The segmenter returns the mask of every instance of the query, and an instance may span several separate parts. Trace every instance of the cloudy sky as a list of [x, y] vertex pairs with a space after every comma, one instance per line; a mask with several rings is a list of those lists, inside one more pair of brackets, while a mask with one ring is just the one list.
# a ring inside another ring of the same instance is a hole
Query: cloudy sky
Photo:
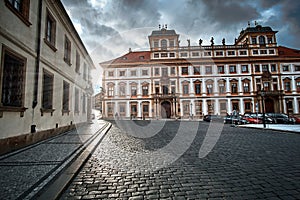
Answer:
[[173, 29], [180, 34], [181, 46], [187, 45], [186, 39], [191, 39], [191, 45], [197, 45], [200, 38], [203, 40], [203, 44], [209, 44], [210, 38], [214, 37], [215, 44], [221, 44], [222, 37], [226, 39], [226, 44], [233, 44], [234, 38], [238, 36], [241, 30], [247, 28], [248, 20], [254, 27], [254, 20], [263, 26], [270, 26], [274, 30], [279, 31], [277, 35], [277, 41], [279, 45], [300, 49], [300, 5], [300, 1], [296, 0], [245, 0], [241, 1], [233, 0], [61, 0], [82, 39], [91, 55], [96, 65], [100, 62], [108, 60], [122, 55], [128, 52], [129, 47], [133, 50], [148, 50], [148, 35], [150, 35], [152, 30], [158, 29], [158, 24], [167, 24], [169, 29]]

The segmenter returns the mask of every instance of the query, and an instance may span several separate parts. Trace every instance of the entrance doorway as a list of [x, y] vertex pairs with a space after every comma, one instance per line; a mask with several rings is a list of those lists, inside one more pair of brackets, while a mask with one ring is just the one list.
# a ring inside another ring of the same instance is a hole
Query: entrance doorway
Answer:
[[265, 101], [265, 109], [266, 113], [274, 113], [275, 112], [274, 105], [274, 100], [270, 98], [266, 98]]
[[167, 101], [165, 101], [161, 103], [161, 117], [164, 118], [170, 118], [171, 116], [171, 103]]

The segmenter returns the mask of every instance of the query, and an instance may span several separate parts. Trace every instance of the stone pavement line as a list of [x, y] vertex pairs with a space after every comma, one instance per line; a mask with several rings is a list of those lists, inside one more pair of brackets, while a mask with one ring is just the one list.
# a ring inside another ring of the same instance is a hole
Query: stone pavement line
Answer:
[[58, 173], [67, 166], [97, 137], [110, 123], [100, 120], [95, 120], [95, 123], [89, 125], [77, 127], [77, 129], [63, 133], [59, 135], [40, 142], [11, 153], [4, 155], [0, 157], [0, 199], [29, 199], [34, 197], [45, 185], [49, 184], [52, 178], [56, 178]]
[[68, 184], [69, 182], [89, 157], [105, 135], [111, 127], [111, 123], [105, 123], [105, 125], [100, 128], [88, 141], [84, 143], [82, 147], [80, 148], [69, 158], [56, 170], [46, 179], [30, 193], [23, 199], [42, 199], [40, 200], [49, 199], [57, 199], [61, 193]]

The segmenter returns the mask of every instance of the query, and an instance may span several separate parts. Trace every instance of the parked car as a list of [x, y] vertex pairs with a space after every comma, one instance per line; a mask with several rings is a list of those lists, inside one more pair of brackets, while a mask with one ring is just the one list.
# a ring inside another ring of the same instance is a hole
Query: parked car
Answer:
[[293, 124], [295, 120], [296, 119], [290, 118], [289, 119], [288, 115], [281, 113], [266, 113], [267, 116], [273, 118], [274, 123], [281, 124]]
[[262, 118], [258, 117], [246, 116], [242, 117], [249, 122], [251, 124], [262, 124], [263, 122]]
[[300, 118], [295, 116], [290, 117], [294, 119], [294, 123], [296, 124], [300, 124]]
[[222, 118], [220, 115], [206, 115], [203, 117], [203, 121], [209, 122], [219, 120], [219, 121], [223, 119]]
[[249, 122], [241, 116], [227, 115], [229, 116], [224, 117], [224, 123], [229, 124], [248, 124]]
[[[261, 120], [261, 123], [263, 123], [263, 114], [261, 113], [253, 113], [249, 114], [249, 116], [255, 119], [257, 119]], [[269, 117], [266, 113], [264, 119], [265, 119], [265, 123], [268, 124], [274, 123], [275, 120], [270, 116]]]

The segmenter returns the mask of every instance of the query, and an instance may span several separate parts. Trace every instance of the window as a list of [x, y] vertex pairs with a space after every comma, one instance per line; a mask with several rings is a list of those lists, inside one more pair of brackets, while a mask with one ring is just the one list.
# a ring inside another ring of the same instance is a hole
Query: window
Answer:
[[192, 52], [192, 56], [194, 57], [198, 57], [199, 56], [199, 52]]
[[86, 113], [86, 96], [83, 92], [82, 97], [82, 112], [85, 113]]
[[53, 107], [53, 74], [51, 74], [45, 70], [44, 69], [43, 76], [43, 82], [42, 89], [43, 87], [42, 94], [42, 108], [45, 109], [52, 109]]
[[206, 85], [207, 93], [209, 95], [213, 93], [213, 86], [212, 82], [208, 82]]
[[242, 55], [247, 55], [247, 51], [240, 51], [239, 54]]
[[300, 71], [300, 65], [294, 65], [295, 72], [296, 71]]
[[217, 51], [216, 54], [216, 56], [223, 56], [223, 51]]
[[136, 76], [136, 70], [131, 70], [133, 71], [129, 71], [131, 72], [131, 76]]
[[252, 44], [257, 44], [257, 40], [256, 37], [253, 37], [251, 38]]
[[189, 93], [189, 87], [188, 83], [184, 83], [183, 86], [183, 95], [188, 95]]
[[244, 103], [245, 111], [251, 112], [251, 102], [246, 102]]
[[45, 38], [46, 44], [48, 44], [55, 52], [56, 50], [55, 46], [56, 32], [56, 22], [54, 18], [47, 9], [46, 24]]
[[176, 93], [176, 81], [171, 81], [171, 93], [174, 94]]
[[268, 72], [269, 71], [268, 66], [269, 65], [262, 65], [262, 71], [264, 72]]
[[71, 62], [71, 43], [67, 36], [65, 35], [64, 51], [64, 61], [69, 65], [71, 65], [70, 60]]
[[159, 42], [158, 41], [154, 41], [154, 48], [158, 48], [159, 44]]
[[63, 100], [62, 104], [63, 112], [69, 111], [69, 104], [70, 88], [70, 84], [65, 81], [63, 81]]
[[162, 89], [164, 95], [168, 95], [169, 94], [169, 90], [168, 85], [164, 85], [163, 84]]
[[131, 85], [131, 96], [137, 96], [137, 86], [135, 85]]
[[75, 113], [79, 113], [79, 89], [75, 88], [75, 110], [74, 108], [75, 112]]
[[283, 65], [282, 67], [283, 71], [289, 71], [289, 65]]
[[160, 73], [159, 69], [160, 70], [159, 68], [155, 68], [155, 74], [157, 77]]
[[170, 40], [169, 43], [170, 43], [170, 47], [174, 47], [175, 45], [175, 44], [174, 40]]
[[273, 37], [268, 37], [267, 40], [268, 40], [268, 44], [272, 44], [273, 43], [272, 38]]
[[243, 86], [244, 93], [249, 93], [250, 91], [249, 86], [249, 82], [245, 82], [244, 81]]
[[204, 54], [204, 56], [211, 56], [211, 52], [209, 51], [205, 51]]
[[219, 75], [220, 74], [224, 74], [225, 73], [224, 66], [217, 66], [218, 70]]
[[234, 65], [230, 65], [229, 68], [229, 72], [232, 73], [236, 73], [236, 66]]
[[206, 74], [212, 74], [212, 66], [205, 66], [205, 70]]
[[273, 78], [273, 90], [276, 91], [278, 90], [278, 83], [277, 78]]
[[201, 93], [201, 84], [198, 80], [198, 82], [195, 82], [195, 93], [196, 95], [200, 95]]
[[241, 68], [242, 73], [248, 73], [249, 72], [248, 69], [248, 65], [242, 65]]
[[84, 63], [83, 72], [83, 79], [86, 80], [87, 80], [87, 67], [86, 63]]
[[139, 56], [139, 57], [140, 60], [144, 60], [145, 57], [143, 56]]
[[259, 36], [259, 43], [260, 45], [264, 45], [266, 42], [265, 41], [265, 37], [263, 36]]
[[2, 78], [2, 86], [1, 101], [1, 105], [5, 106], [16, 107], [22, 107], [24, 103], [24, 94], [25, 72], [25, 65], [26, 61], [25, 58], [23, 58], [11, 52], [4, 48], [3, 47], [4, 54], [3, 59], [3, 66], [0, 76], [1, 74], [0, 79]]
[[124, 103], [120, 103], [119, 106], [119, 111], [121, 116], [124, 116], [126, 111], [125, 104]]
[[157, 53], [155, 53], [154, 56], [154, 58], [159, 58], [159, 54]]
[[114, 72], [113, 71], [109, 71], [108, 74], [109, 77], [113, 77], [114, 76]]
[[32, 25], [31, 24], [28, 20], [29, 20], [29, 14], [30, 0], [5, 0], [6, 6], [14, 13], [28, 26]]
[[113, 97], [114, 95], [114, 85], [113, 84], [109, 84], [108, 87], [108, 91], [107, 89], [108, 93], [108, 97]]
[[80, 53], [79, 55], [78, 51], [76, 51], [76, 61], [75, 72], [79, 74], [80, 74]]
[[200, 67], [198, 66], [196, 67], [194, 67], [194, 75], [200, 75]]
[[299, 94], [300, 90], [300, 81], [299, 77], [296, 81], [296, 90]]
[[289, 79], [286, 79], [284, 82], [284, 89], [286, 92], [290, 92], [291, 90], [291, 84]]
[[170, 53], [169, 56], [171, 57], [175, 57], [175, 53]]
[[231, 56], [235, 55], [235, 51], [228, 51], [228, 55]]
[[155, 81], [155, 94], [159, 94], [160, 91], [159, 86], [159, 81]]
[[275, 52], [272, 48], [270, 51], [269, 49], [269, 54], [275, 54]]
[[161, 57], [163, 58], [168, 57], [168, 53], [161, 53]]
[[277, 70], [277, 69], [275, 64], [271, 64], [271, 70], [272, 72], [276, 72]]
[[225, 94], [225, 82], [224, 81], [220, 81], [218, 85], [219, 89], [219, 93], [221, 94]]
[[126, 96], [126, 86], [123, 82], [121, 85], [120, 83], [119, 90], [119, 95], [122, 97]]
[[253, 50], [253, 55], [258, 55], [258, 50]]
[[183, 57], [187, 57], [187, 53], [180, 53], [180, 56]]
[[235, 81], [233, 82], [231, 82], [231, 93], [233, 94], [237, 94], [238, 93], [238, 89], [237, 82]]
[[176, 68], [175, 67], [171, 67], [171, 75], [175, 75]]
[[143, 112], [144, 114], [149, 112], [149, 105], [143, 105]]
[[260, 72], [260, 66], [258, 65], [253, 66], [255, 67], [255, 72]]
[[168, 76], [168, 68], [162, 68], [162, 76], [165, 76], [163, 77]]
[[161, 39], [161, 48], [163, 49], [167, 49], [167, 40], [163, 39], [162, 41]]
[[256, 79], [256, 85], [257, 91], [260, 91], [261, 89], [261, 79], [257, 78]]
[[119, 71], [119, 76], [121, 77], [125, 76], [125, 71]]
[[147, 76], [148, 74], [148, 70], [142, 70], [142, 74], [143, 76]]
[[142, 88], [142, 95], [144, 96], [148, 96], [148, 85], [143, 85]]
[[264, 90], [266, 91], [270, 91], [271, 90], [270, 86], [270, 82], [263, 82]]
[[260, 54], [267, 54], [267, 50], [260, 50]]
[[181, 68], [182, 70], [182, 75], [188, 75], [188, 67], [183, 67]]

